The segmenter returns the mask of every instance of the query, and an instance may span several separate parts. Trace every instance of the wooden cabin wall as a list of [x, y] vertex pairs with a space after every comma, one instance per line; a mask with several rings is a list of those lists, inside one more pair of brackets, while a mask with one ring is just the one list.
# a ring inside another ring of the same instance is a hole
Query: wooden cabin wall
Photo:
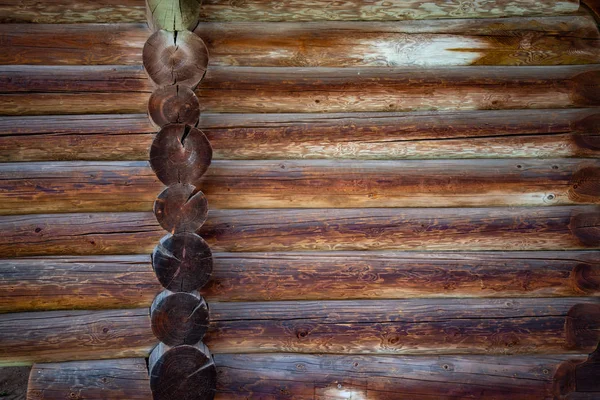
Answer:
[[[205, 341], [215, 355], [219, 399], [446, 399], [463, 398], [557, 399], [593, 397], [599, 355], [591, 355], [600, 341], [600, 90], [600, 34], [592, 12], [575, 0], [447, 1], [244, 1], [206, 0], [195, 32], [206, 41], [211, 56], [207, 75], [196, 91], [202, 110], [199, 125], [214, 146], [214, 161], [200, 186], [209, 200], [209, 219], [200, 231], [215, 253], [212, 279], [202, 292], [210, 307], [211, 323]], [[0, 231], [0, 366], [33, 366], [26, 399], [107, 398], [150, 399], [145, 359], [157, 342], [150, 327], [149, 306], [161, 287], [152, 270], [150, 254], [164, 233], [150, 211], [162, 187], [146, 160], [156, 129], [145, 112], [153, 86], [142, 66], [141, 50], [152, 31], [147, 27], [144, 0], [0, 1]]]

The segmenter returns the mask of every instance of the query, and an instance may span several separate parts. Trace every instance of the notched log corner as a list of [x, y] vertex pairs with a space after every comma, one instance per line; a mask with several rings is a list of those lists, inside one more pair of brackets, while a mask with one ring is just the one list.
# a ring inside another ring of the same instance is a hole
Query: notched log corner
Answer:
[[208, 329], [209, 323], [209, 312], [207, 304], [197, 291], [186, 293], [175, 293], [165, 290], [156, 297], [151, 307], [151, 319], [153, 332], [160, 341], [170, 346], [187, 345], [194, 345], [201, 341]]
[[150, 97], [148, 105], [148, 112], [151, 119], [156, 126], [161, 127], [170, 124], [184, 124], [192, 126], [197, 125], [200, 114], [200, 104], [198, 99], [194, 92], [188, 87], [178, 85], [162, 87], [154, 91]]
[[154, 204], [154, 213], [158, 221], [162, 228], [171, 233], [180, 232], [197, 232], [206, 220], [208, 215], [208, 202], [204, 194], [193, 185], [177, 183], [166, 188], [159, 195]]
[[573, 305], [569, 310], [566, 317], [565, 324], [566, 345], [569, 350], [575, 350], [588, 351], [595, 348], [600, 340], [600, 304], [587, 303]]
[[569, 228], [574, 235], [580, 242], [582, 244], [587, 247], [596, 247], [600, 245], [600, 214], [597, 212], [581, 212], [575, 211], [570, 218]]

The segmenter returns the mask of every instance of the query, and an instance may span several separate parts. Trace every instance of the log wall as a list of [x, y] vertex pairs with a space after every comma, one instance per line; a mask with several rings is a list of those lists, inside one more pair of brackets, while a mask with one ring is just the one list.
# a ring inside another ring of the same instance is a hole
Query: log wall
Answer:
[[[200, 86], [186, 81], [188, 101], [197, 95], [198, 125], [213, 148], [213, 164], [197, 184], [210, 204], [207, 221], [197, 230], [214, 252], [213, 272], [207, 285], [189, 296], [206, 298], [210, 319], [204, 341], [215, 354], [218, 399], [452, 399], [456, 397], [522, 399], [593, 397], [599, 356], [592, 354], [600, 339], [600, 139], [600, 38], [597, 2], [541, 0], [479, 1], [243, 1], [205, 0], [199, 10], [200, 24], [186, 26], [205, 41], [210, 58], [197, 45], [188, 57], [208, 69]], [[150, 255], [169, 230], [153, 216], [154, 201], [166, 186], [147, 161], [156, 132], [173, 116], [141, 62], [144, 44], [163, 21], [154, 17], [148, 27], [145, 0], [0, 2], [0, 93], [0, 365], [33, 365], [27, 399], [98, 398], [152, 398], [145, 359], [173, 319], [165, 318], [153, 332], [150, 306], [163, 281], [157, 280]], [[179, 224], [194, 226], [197, 198]], [[158, 84], [180, 84], [185, 71], [175, 79]]]

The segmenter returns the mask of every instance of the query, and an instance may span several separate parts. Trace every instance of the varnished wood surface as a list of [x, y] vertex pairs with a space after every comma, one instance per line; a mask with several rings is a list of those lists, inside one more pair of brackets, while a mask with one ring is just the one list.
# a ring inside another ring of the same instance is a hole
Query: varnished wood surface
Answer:
[[[310, 114], [202, 114], [198, 125], [212, 143], [214, 159], [391, 159], [436, 158], [598, 157], [600, 146], [597, 133], [600, 128], [600, 116], [597, 108], [566, 110], [506, 110], [451, 112]], [[156, 130], [146, 115], [135, 114], [131, 115], [108, 115], [0, 117], [0, 162], [16, 161], [100, 160], [147, 160], [148, 152]]]
[[[400, 207], [538, 206], [600, 203], [600, 163], [593, 160], [563, 159], [536, 160], [528, 159], [508, 160], [461, 160], [353, 161], [330, 160], [286, 161], [215, 161], [205, 176], [195, 181], [207, 198], [212, 209], [261, 208], [331, 208]], [[150, 211], [158, 193], [164, 188], [146, 162], [47, 162], [43, 163], [14, 163], [0, 164], [0, 215], [63, 212], [130, 211]], [[173, 159], [169, 158], [169, 171], [173, 171]], [[202, 171], [201, 167], [195, 167], [194, 171]]]
[[[501, 208], [436, 208], [298, 209], [210, 210], [208, 220], [198, 233], [207, 241], [213, 251], [252, 251], [403, 250], [475, 251], [480, 250], [559, 250], [600, 249], [600, 215], [598, 206], [556, 206], [551, 207]], [[0, 257], [13, 257], [39, 255], [77, 255], [150, 253], [164, 233], [151, 212], [49, 214], [4, 216], [0, 221]]]
[[57, 363], [47, 363], [35, 364], [31, 370], [27, 393], [27, 400], [62, 400], [66, 398], [77, 398], [89, 400], [125, 399], [134, 400], [148, 400], [152, 399], [149, 382], [146, 362], [145, 358], [80, 361]]
[[[600, 293], [600, 255], [596, 252], [475, 252], [453, 253], [427, 252], [391, 252], [222, 253], [215, 253], [211, 278], [201, 293], [209, 301], [341, 300], [348, 299], [394, 299], [420, 297], [536, 297], [594, 296]], [[0, 260], [0, 313], [60, 309], [100, 309], [144, 307], [151, 304], [156, 293], [162, 289], [153, 272], [149, 255], [36, 257]]]

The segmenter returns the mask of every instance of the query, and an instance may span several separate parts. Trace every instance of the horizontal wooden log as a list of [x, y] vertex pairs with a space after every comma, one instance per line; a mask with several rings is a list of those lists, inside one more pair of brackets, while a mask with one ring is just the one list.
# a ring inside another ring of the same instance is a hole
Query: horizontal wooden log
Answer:
[[[324, 209], [301, 210], [296, 209], [232, 210], [210, 210], [208, 219], [198, 233], [207, 241], [213, 251], [222, 251], [367, 250], [472, 250], [571, 250], [600, 248], [600, 209], [596, 206], [556, 206], [552, 207], [504, 208], [458, 208]], [[120, 213], [66, 214], [50, 214], [7, 216], [0, 219], [0, 257], [13, 257], [39, 255], [78, 255], [151, 253], [164, 233], [151, 212], [125, 212]]]
[[[206, 196], [211, 207], [219, 209], [265, 208], [319, 208], [398, 207], [536, 206], [600, 203], [600, 162], [591, 160], [565, 159], [536, 160], [516, 159], [512, 160], [483, 160], [333, 161], [216, 161], [197, 185]], [[158, 193], [164, 188], [146, 162], [53, 162], [49, 163], [18, 163], [0, 164], [0, 215], [59, 212], [134, 211], [150, 211]], [[173, 172], [174, 162], [171, 156], [169, 167]], [[181, 173], [178, 178], [182, 181], [185, 174]]]
[[265, 23], [260, 22], [226, 23], [200, 23], [195, 31], [208, 44], [212, 65], [228, 65], [262, 67], [348, 67], [371, 66], [414, 66], [428, 67], [462, 65], [545, 65], [592, 64], [600, 62], [599, 35], [595, 20], [587, 15], [540, 18], [480, 19], [467, 19], [439, 21], [408, 21], [388, 23], [374, 22], [345, 22]]
[[48, 23], [57, 24], [80, 23], [104, 23], [135, 22], [142, 23], [146, 22], [146, 12], [144, 0], [100, 0], [91, 2], [79, 0], [46, 0], [42, 2], [35, 0], [24, 0], [17, 3], [10, 0], [1, 0], [0, 5], [0, 23]]
[[[565, 110], [511, 110], [448, 112], [332, 114], [202, 114], [199, 126], [212, 143], [214, 159], [286, 159], [295, 158], [378, 159], [435, 158], [598, 157], [600, 148], [597, 134], [600, 129], [600, 114], [596, 108]], [[101, 115], [25, 117], [0, 117], [0, 162], [75, 160], [146, 160], [156, 129], [144, 115]]]
[[216, 354], [215, 361], [219, 373], [217, 399], [238, 399], [259, 398], [267, 400], [290, 398], [301, 400], [325, 399], [414, 400], [438, 399], [451, 400], [458, 398], [514, 399], [523, 400], [561, 398], [573, 389], [568, 385], [573, 367], [585, 359], [585, 355], [519, 356], [418, 356], [311, 355], [305, 354]]
[[561, 298], [557, 299], [537, 299], [501, 300], [463, 299], [445, 300], [429, 299], [409, 300], [288, 302], [210, 303], [211, 327], [203, 341], [214, 353], [259, 352], [422, 354], [516, 354], [528, 353], [589, 352], [595, 349], [600, 338], [600, 299]]
[[0, 24], [0, 38], [6, 50], [0, 56], [0, 65], [140, 65], [142, 61], [141, 49], [150, 32], [146, 24], [74, 24], [70, 25]]
[[152, 399], [146, 362], [144, 358], [134, 358], [130, 359], [118, 359], [35, 364], [31, 370], [27, 394], [27, 400], [60, 400], [68, 398], [75, 398], [91, 400], [129, 399], [134, 400], [148, 400]]
[[[592, 296], [600, 294], [600, 253], [592, 251], [578, 252], [470, 252], [466, 253], [410, 252], [325, 252], [295, 253], [213, 253], [213, 271], [210, 280], [200, 293], [211, 303], [215, 301], [321, 300], [366, 299], [396, 299], [416, 297], [517, 297]], [[60, 309], [89, 309], [150, 307], [156, 293], [162, 289], [153, 272], [149, 255], [138, 255], [77, 257], [73, 256], [6, 259], [0, 261], [0, 313]]]
[[151, 331], [149, 308], [140, 309], [97, 311], [56, 311], [6, 314], [0, 315], [0, 341], [3, 345], [0, 351], [0, 365], [24, 365], [34, 363], [78, 360], [141, 357], [146, 357], [157, 342]]
[[[573, 108], [600, 105], [600, 98], [598, 94], [599, 66], [595, 64], [584, 66], [558, 66], [505, 68], [488, 66], [429, 69], [411, 68], [338, 68], [210, 67], [202, 84], [196, 90], [203, 112], [249, 113], [391, 111], [447, 110]], [[4, 86], [0, 98], [0, 115], [94, 114], [103, 113], [145, 113], [151, 85], [142, 68], [134, 66], [41, 66], [1, 66], [0, 71], [0, 85]]]
[[[525, 354], [587, 353], [595, 349], [600, 338], [600, 298], [540, 298], [536, 299], [430, 299], [390, 300], [210, 303], [210, 327], [203, 341], [215, 353], [298, 352], [304, 353], [393, 354]], [[0, 315], [0, 338], [4, 346], [0, 352], [0, 365], [9, 365], [74, 360], [137, 357], [146, 356], [156, 341], [151, 330], [147, 308], [131, 310], [92, 311], [58, 311], [6, 314]]]
[[435, 69], [403, 68], [325, 68], [229, 67], [209, 68], [205, 80], [196, 90], [203, 111], [231, 113], [274, 112], [317, 112], [450, 110], [548, 108], [562, 108], [583, 107], [600, 105], [598, 86], [600, 79], [600, 70], [597, 65], [585, 66], [529, 67], [504, 68], [500, 67], [459, 67]]

